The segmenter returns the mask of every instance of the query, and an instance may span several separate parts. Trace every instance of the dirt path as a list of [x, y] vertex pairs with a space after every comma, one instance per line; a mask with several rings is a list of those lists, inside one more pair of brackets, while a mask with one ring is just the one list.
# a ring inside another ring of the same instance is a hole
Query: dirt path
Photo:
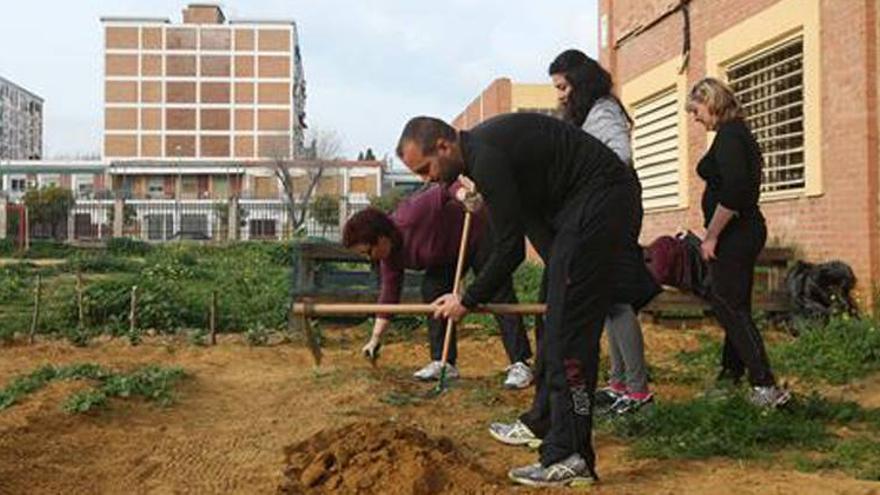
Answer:
[[[448, 436], [458, 452], [483, 467], [496, 487], [495, 494], [516, 491], [503, 477], [511, 466], [534, 462], [533, 452], [498, 445], [484, 433], [489, 420], [510, 418], [528, 405], [531, 393], [502, 391], [503, 354], [498, 340], [466, 338], [461, 344], [461, 368], [464, 378], [438, 400], [421, 399], [426, 387], [410, 382], [409, 375], [427, 354], [423, 346], [415, 343], [388, 344], [379, 366], [375, 370], [356, 355], [356, 339], [328, 350], [322, 370], [314, 370], [308, 352], [292, 345], [252, 348], [229, 336], [213, 349], [151, 339], [135, 349], [122, 341], [101, 341], [81, 350], [56, 341], [0, 348], [0, 385], [45, 363], [93, 362], [120, 369], [146, 363], [183, 366], [193, 377], [179, 388], [179, 402], [165, 409], [134, 400], [112, 401], [109, 409], [82, 416], [72, 416], [59, 410], [63, 398], [82, 384], [58, 382], [0, 413], [0, 494], [45, 493], [274, 493], [283, 480], [284, 447], [304, 441], [318, 431], [364, 421], [385, 421], [414, 426], [433, 437]], [[764, 462], [745, 463], [723, 460], [692, 462], [628, 459], [624, 445], [602, 434], [597, 439], [601, 483], [590, 492], [603, 494], [686, 493], [795, 493], [802, 495], [833, 493], [864, 494], [880, 493], [880, 484], [858, 481], [841, 474], [806, 474], [779, 467], [764, 468]], [[646, 334], [651, 348], [666, 355], [697, 344], [693, 332], [662, 330]], [[659, 394], [673, 396], [687, 391], [661, 388]], [[876, 380], [863, 386], [880, 387]], [[475, 487], [471, 493], [488, 493]]]

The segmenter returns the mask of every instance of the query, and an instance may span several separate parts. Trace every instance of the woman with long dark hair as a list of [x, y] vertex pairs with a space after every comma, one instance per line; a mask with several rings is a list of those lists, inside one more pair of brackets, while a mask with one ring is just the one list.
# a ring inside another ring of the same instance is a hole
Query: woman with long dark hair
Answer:
[[[613, 302], [606, 320], [610, 345], [611, 371], [609, 384], [598, 391], [594, 403], [601, 413], [626, 414], [634, 412], [654, 400], [648, 385], [642, 331], [635, 312], [660, 292], [661, 288], [652, 278], [646, 267], [638, 240], [641, 228], [643, 213], [640, 202], [634, 211], [626, 247], [616, 256], [612, 272], [615, 278], [612, 290]], [[551, 63], [548, 70], [558, 95], [561, 118], [582, 129], [612, 150], [638, 181], [632, 165], [632, 152], [630, 142], [630, 129], [632, 122], [621, 103], [613, 93], [611, 76], [594, 60], [578, 50], [565, 50]], [[548, 392], [542, 385], [543, 365], [536, 362], [536, 392], [531, 409], [512, 423], [491, 423], [489, 433], [499, 441], [512, 445], [537, 444], [544, 436], [549, 426]], [[541, 345], [539, 334], [537, 346]]]
[[[653, 400], [648, 384], [642, 332], [636, 313], [638, 308], [659, 292], [659, 288], [650, 278], [639, 253], [623, 253], [619, 269], [615, 271], [618, 275], [616, 298], [606, 321], [611, 362], [610, 379], [607, 387], [600, 389], [597, 395], [597, 404], [610, 403], [612, 411], [619, 413], [632, 412]], [[632, 168], [633, 162], [630, 133], [632, 121], [621, 102], [612, 92], [613, 84], [610, 74], [596, 61], [582, 52], [573, 49], [562, 52], [550, 65], [548, 71], [557, 91], [562, 118], [596, 138], [614, 151], [623, 163]], [[640, 207], [631, 233], [631, 247], [637, 248], [643, 213]]]

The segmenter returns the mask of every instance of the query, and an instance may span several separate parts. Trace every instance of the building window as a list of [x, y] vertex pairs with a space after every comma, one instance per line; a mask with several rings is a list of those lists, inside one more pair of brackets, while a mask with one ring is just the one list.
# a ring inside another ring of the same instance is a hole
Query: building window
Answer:
[[643, 205], [646, 210], [650, 209], [674, 207], [679, 206], [679, 105], [677, 87], [671, 86], [666, 90], [637, 102], [633, 106], [633, 152], [634, 164], [642, 186], [642, 195]]
[[12, 177], [10, 186], [12, 192], [24, 192], [26, 189], [26, 179], [20, 178], [17, 179]]
[[164, 190], [164, 177], [150, 177], [148, 184], [148, 198], [153, 199], [164, 199], [165, 195]]
[[254, 219], [249, 221], [250, 239], [272, 239], [276, 238], [276, 221], [271, 219]]
[[727, 80], [747, 114], [746, 119], [760, 146], [765, 161], [763, 169], [761, 191], [766, 193], [803, 190], [805, 186], [803, 82], [803, 39], [798, 37], [736, 63], [727, 68]]

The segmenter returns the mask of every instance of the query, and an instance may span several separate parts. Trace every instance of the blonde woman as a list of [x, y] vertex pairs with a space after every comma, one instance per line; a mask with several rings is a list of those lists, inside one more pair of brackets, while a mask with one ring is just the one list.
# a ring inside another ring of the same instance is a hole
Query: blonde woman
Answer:
[[736, 385], [748, 370], [752, 402], [763, 407], [775, 407], [785, 404], [790, 398], [790, 393], [778, 386], [771, 370], [763, 340], [751, 316], [751, 297], [756, 259], [764, 246], [767, 234], [766, 224], [758, 203], [763, 159], [757, 142], [744, 119], [744, 113], [731, 89], [717, 79], [707, 78], [695, 83], [690, 92], [686, 109], [708, 131], [717, 132], [712, 145], [698, 163], [697, 174], [707, 183], [701, 200], [706, 232], [702, 245], [702, 255], [708, 263], [711, 284], [710, 297], [714, 313], [725, 333], [719, 382], [729, 381]]

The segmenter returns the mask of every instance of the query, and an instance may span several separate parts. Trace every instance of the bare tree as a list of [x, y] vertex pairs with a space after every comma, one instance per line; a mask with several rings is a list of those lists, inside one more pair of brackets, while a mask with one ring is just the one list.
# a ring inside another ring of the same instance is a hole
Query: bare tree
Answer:
[[[333, 131], [312, 130], [309, 134], [310, 145], [301, 153], [293, 153], [289, 143], [279, 143], [272, 147], [271, 159], [274, 175], [281, 184], [287, 200], [287, 207], [294, 231], [298, 230], [305, 222], [307, 218], [307, 207], [322, 177], [327, 166], [332, 166], [332, 162], [340, 159], [342, 148], [342, 140], [339, 134]], [[297, 212], [295, 184], [290, 169], [295, 167], [305, 169], [307, 179], [305, 189], [300, 195], [301, 208]]]

